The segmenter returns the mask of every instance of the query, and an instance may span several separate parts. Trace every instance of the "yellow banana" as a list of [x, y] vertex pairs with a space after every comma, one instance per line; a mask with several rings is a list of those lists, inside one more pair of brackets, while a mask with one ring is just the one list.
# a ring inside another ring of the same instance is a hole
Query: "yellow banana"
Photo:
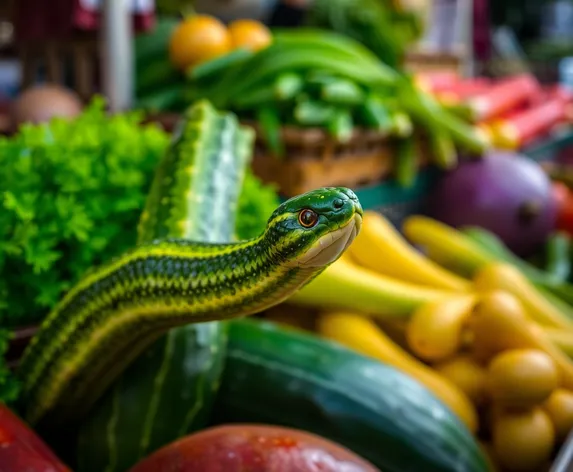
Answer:
[[311, 282], [288, 299], [288, 303], [319, 308], [348, 309], [382, 317], [407, 317], [419, 306], [428, 302], [451, 297], [455, 292], [422, 287], [397, 280], [358, 266], [343, 256]]
[[414, 249], [401, 235], [387, 219], [377, 212], [367, 211], [363, 217], [363, 225], [360, 233], [348, 250], [348, 254], [358, 263], [362, 266], [388, 276], [392, 276], [405, 281], [438, 288], [459, 291], [468, 291], [471, 286], [470, 282], [442, 268]]
[[461, 295], [442, 300], [430, 302], [420, 306], [413, 314], [408, 324], [407, 333], [408, 346], [414, 354], [423, 360], [430, 362], [441, 361], [455, 354], [461, 349], [463, 338], [463, 329], [478, 299], [477, 295]]
[[394, 343], [370, 320], [363, 316], [351, 313], [328, 313], [318, 319], [318, 330], [320, 334], [327, 338], [338, 342], [365, 355], [375, 358], [411, 376], [429, 389], [453, 411], [468, 427], [474, 433], [477, 428], [477, 414], [470, 400], [459, 388], [413, 357]]
[[407, 239], [411, 242], [424, 248], [431, 259], [459, 274], [470, 277], [485, 264], [492, 262], [492, 258], [456, 229], [431, 218], [419, 215], [415, 215], [407, 218], [404, 222], [402, 229]]
[[536, 322], [542, 325], [566, 329], [573, 330], [573, 321], [564, 315], [561, 311], [548, 301], [526, 277], [516, 268], [510, 264], [500, 263], [487, 264], [487, 265], [477, 273], [474, 279], [476, 289], [482, 291], [503, 290], [512, 294], [520, 300], [531, 319]]

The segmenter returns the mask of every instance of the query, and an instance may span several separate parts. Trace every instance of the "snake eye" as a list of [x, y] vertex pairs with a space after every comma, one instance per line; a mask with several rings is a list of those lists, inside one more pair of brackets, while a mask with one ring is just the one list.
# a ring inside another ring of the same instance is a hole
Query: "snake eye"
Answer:
[[344, 203], [342, 199], [338, 199], [338, 198], [334, 200], [333, 204], [334, 208], [339, 209], [341, 209], [344, 205]]
[[299, 214], [298, 218], [299, 222], [303, 227], [308, 228], [315, 226], [318, 221], [318, 214], [310, 209], [303, 209]]

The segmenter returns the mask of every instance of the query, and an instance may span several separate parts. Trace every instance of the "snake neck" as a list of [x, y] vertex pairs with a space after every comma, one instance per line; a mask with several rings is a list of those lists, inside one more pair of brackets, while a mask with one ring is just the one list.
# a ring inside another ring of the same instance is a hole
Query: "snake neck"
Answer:
[[[271, 245], [264, 235], [254, 239], [234, 244], [204, 244], [185, 241], [163, 241], [141, 247], [89, 274], [70, 292], [46, 320], [26, 351], [19, 369], [23, 384], [22, 393], [28, 404], [34, 404], [33, 399], [42, 396], [44, 402], [35, 402], [40, 408], [61, 395], [61, 390], [73, 385], [78, 394], [94, 388], [90, 380], [77, 375], [82, 372], [108, 372], [125, 357], [124, 352], [135, 335], [141, 338], [143, 346], [170, 328], [193, 322], [227, 319], [257, 313], [285, 299], [319, 273], [318, 269], [304, 269], [284, 261], [277, 243]], [[55, 379], [52, 384], [54, 391], [41, 391], [39, 387], [41, 379], [46, 376]], [[34, 420], [41, 410], [31, 412], [30, 420]]]

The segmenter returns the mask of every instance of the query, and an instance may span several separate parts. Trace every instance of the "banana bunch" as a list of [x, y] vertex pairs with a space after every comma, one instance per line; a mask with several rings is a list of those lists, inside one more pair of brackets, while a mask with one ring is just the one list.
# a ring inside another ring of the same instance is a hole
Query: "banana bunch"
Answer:
[[[318, 313], [313, 329], [323, 336], [404, 371], [422, 383], [455, 412], [463, 423], [482, 439], [494, 462], [509, 470], [536, 471], [546, 463], [573, 427], [573, 326], [572, 308], [549, 298], [514, 264], [496, 259], [473, 243], [464, 233], [423, 216], [412, 216], [405, 221], [402, 229], [407, 239], [379, 213], [365, 212], [362, 231], [343, 257], [289, 300], [289, 304], [315, 308]], [[427, 256], [415, 249], [407, 240], [423, 247]]]

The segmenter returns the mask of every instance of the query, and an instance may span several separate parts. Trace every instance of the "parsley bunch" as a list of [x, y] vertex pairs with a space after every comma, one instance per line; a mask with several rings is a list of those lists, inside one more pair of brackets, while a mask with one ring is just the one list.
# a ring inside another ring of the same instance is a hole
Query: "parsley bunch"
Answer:
[[36, 322], [58, 301], [60, 297], [88, 268], [122, 252], [134, 244], [136, 238], [135, 229], [155, 167], [170, 138], [156, 126], [142, 126], [140, 114], [131, 113], [109, 116], [105, 111], [103, 99], [95, 99], [76, 120], [54, 120], [46, 124], [24, 126], [16, 136], [0, 139], [0, 326], [12, 326]]

